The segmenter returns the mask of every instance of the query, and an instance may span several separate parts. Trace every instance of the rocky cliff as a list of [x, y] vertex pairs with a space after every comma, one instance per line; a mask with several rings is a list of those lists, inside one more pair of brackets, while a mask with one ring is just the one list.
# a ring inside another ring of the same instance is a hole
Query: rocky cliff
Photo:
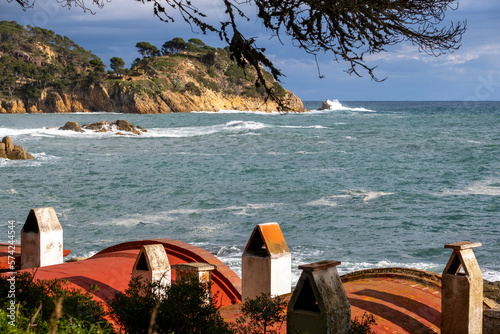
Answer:
[[[105, 72], [103, 62], [96, 56], [80, 47], [68, 38], [40, 28], [25, 28], [14, 22], [0, 21], [0, 92], [0, 113], [62, 113], [99, 111], [133, 113], [160, 113], [202, 111], [217, 111], [223, 109], [273, 111], [281, 107], [269, 97], [268, 91], [255, 85], [257, 77], [255, 69], [238, 67], [227, 48], [215, 48], [204, 45], [199, 39], [194, 43], [186, 43], [172, 50], [137, 59], [131, 68]], [[287, 111], [305, 111], [300, 99], [279, 85], [270, 74], [263, 70], [267, 85], [281, 101]]]
[[[20, 99], [7, 100], [0, 100], [0, 113], [67, 113], [100, 111], [147, 114], [158, 113], [201, 111], [237, 110], [264, 111], [268, 112], [278, 110], [277, 102], [260, 97], [253, 97], [225, 94], [208, 90], [199, 95], [187, 92], [178, 92], [166, 90], [154, 96], [132, 92], [119, 86], [108, 88], [101, 84], [84, 87], [81, 91], [71, 93], [63, 92], [43, 92], [38, 100], [31, 103], [27, 103]], [[302, 101], [291, 92], [287, 92], [286, 102], [289, 107], [288, 111], [304, 111]]]

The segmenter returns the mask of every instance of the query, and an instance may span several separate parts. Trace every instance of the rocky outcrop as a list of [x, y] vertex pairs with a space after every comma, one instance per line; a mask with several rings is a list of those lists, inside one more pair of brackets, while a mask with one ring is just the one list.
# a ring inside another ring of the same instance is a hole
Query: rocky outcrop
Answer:
[[[188, 92], [166, 90], [157, 95], [150, 95], [133, 92], [119, 85], [107, 88], [101, 85], [92, 85], [88, 87], [81, 87], [72, 93], [43, 92], [38, 101], [27, 104], [20, 100], [6, 101], [0, 101], [0, 113], [67, 113], [100, 111], [113, 112], [147, 114], [200, 111], [239, 110], [262, 111], [268, 112], [278, 110], [278, 104], [273, 101], [239, 95], [231, 95], [202, 88], [202, 94], [198, 95]], [[287, 92], [285, 98], [288, 111], [305, 111], [301, 100], [291, 92]]]
[[5, 136], [0, 144], [0, 158], [4, 158], [14, 160], [23, 160], [34, 159], [34, 157], [25, 150], [22, 146], [18, 145], [14, 145], [10, 137], [9, 136]]
[[118, 120], [114, 122], [103, 121], [92, 123], [85, 124], [81, 126], [76, 122], [68, 122], [62, 127], [58, 129], [63, 130], [67, 130], [79, 132], [86, 132], [83, 130], [88, 130], [96, 132], [104, 132], [117, 131], [116, 135], [124, 135], [125, 133], [132, 134], [140, 135], [148, 131], [140, 126], [136, 126], [132, 124], [126, 120]]
[[58, 129], [62, 130], [66, 130], [78, 132], [84, 132], [84, 131], [81, 127], [77, 122], [69, 121], [62, 127]]
[[330, 103], [329, 105], [328, 100], [326, 100], [322, 102], [322, 106], [321, 106], [320, 110], [329, 110], [330, 108]]
[[484, 280], [483, 289], [483, 294], [485, 295], [483, 296], [495, 301], [496, 303], [500, 303], [500, 282], [491, 282]]

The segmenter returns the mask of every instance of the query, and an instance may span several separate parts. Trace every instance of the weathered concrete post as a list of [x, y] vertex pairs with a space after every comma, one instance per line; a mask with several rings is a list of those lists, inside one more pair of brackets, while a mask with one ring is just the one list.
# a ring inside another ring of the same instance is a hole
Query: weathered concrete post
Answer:
[[31, 210], [21, 231], [21, 268], [23, 269], [47, 266], [63, 263], [63, 231], [56, 214], [55, 210], [51, 207], [45, 208], [36, 208]]
[[159, 285], [159, 290], [163, 287], [170, 286], [171, 282], [171, 270], [170, 265], [164, 246], [161, 244], [152, 244], [150, 245], [143, 245], [138, 255], [132, 270], [132, 277], [140, 277], [143, 282], [153, 283]]
[[442, 274], [442, 295], [441, 334], [482, 334], [483, 302], [483, 280], [481, 271], [474, 254], [471, 248], [481, 246], [481, 243], [464, 241], [445, 245], [445, 248], [452, 248], [453, 252]]
[[195, 277], [200, 283], [208, 283], [208, 293], [207, 302], [210, 302], [212, 298], [211, 289], [212, 275], [212, 271], [216, 269], [216, 265], [210, 264], [208, 263], [195, 262], [191, 263], [176, 264], [172, 266], [176, 271], [176, 280], [187, 279], [191, 277]]
[[283, 235], [277, 223], [258, 224], [254, 229], [242, 256], [242, 300], [249, 298], [254, 298], [258, 296], [262, 293], [268, 293], [273, 296], [283, 295], [291, 292], [291, 256]]
[[350, 303], [336, 268], [342, 262], [336, 261], [322, 261], [299, 266], [299, 269], [303, 270], [289, 303], [287, 311], [287, 334], [301, 333], [328, 334], [341, 334], [348, 333], [350, 329], [351, 319]]

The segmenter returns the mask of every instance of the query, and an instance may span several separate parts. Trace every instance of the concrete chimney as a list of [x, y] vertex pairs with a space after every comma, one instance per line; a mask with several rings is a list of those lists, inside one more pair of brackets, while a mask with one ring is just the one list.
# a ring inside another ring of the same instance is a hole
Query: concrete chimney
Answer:
[[142, 276], [141, 280], [144, 282], [158, 284], [162, 287], [170, 286], [171, 282], [171, 268], [164, 246], [161, 244], [152, 244], [148, 245], [143, 245], [138, 255], [133, 268], [132, 277]]
[[291, 292], [291, 256], [286, 242], [279, 226], [277, 223], [258, 224], [254, 229], [242, 256], [242, 300], [252, 299], [264, 293], [268, 293], [273, 296], [283, 295]]
[[211, 302], [212, 298], [211, 290], [212, 276], [212, 271], [216, 269], [216, 265], [211, 264], [207, 263], [198, 262], [189, 263], [177, 264], [172, 266], [176, 271], [176, 281], [180, 280], [187, 279], [194, 277], [201, 283], [207, 283], [209, 288], [208, 289], [208, 296], [206, 302]]
[[314, 263], [298, 266], [302, 271], [301, 275], [288, 305], [287, 314], [287, 333], [291, 334], [300, 333], [331, 334], [346, 334], [350, 331], [351, 317], [350, 304], [346, 293], [336, 268], [342, 262], [336, 261], [322, 261]]
[[36, 208], [31, 210], [21, 231], [21, 269], [41, 267], [63, 263], [63, 231], [56, 214], [55, 210], [51, 207], [45, 208]]
[[464, 241], [445, 245], [445, 248], [451, 248], [453, 252], [442, 274], [442, 293], [441, 334], [482, 334], [483, 304], [483, 280], [481, 271], [474, 254], [472, 248], [481, 246], [481, 243]]

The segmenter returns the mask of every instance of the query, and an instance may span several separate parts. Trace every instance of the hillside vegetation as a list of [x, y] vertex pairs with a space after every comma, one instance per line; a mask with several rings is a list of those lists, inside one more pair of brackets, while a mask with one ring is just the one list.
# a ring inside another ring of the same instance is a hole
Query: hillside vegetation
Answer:
[[[205, 45], [200, 39], [191, 39], [187, 42], [178, 37], [164, 43], [161, 50], [147, 42], [138, 42], [136, 46], [141, 57], [136, 59], [130, 68], [124, 68], [125, 62], [119, 57], [114, 57], [110, 60], [111, 70], [107, 71], [103, 61], [68, 38], [49, 30], [36, 27], [24, 27], [12, 21], [0, 21], [0, 113], [47, 112], [78, 112], [101, 111], [137, 113], [155, 113], [182, 112], [195, 110], [216, 111], [222, 109], [257, 110], [276, 110], [280, 107], [268, 98], [268, 93], [264, 87], [255, 85], [257, 77], [254, 68], [239, 68], [227, 48], [215, 48]], [[265, 77], [274, 94], [284, 100], [290, 111], [303, 111], [302, 102], [294, 95], [282, 87], [266, 72]]]

